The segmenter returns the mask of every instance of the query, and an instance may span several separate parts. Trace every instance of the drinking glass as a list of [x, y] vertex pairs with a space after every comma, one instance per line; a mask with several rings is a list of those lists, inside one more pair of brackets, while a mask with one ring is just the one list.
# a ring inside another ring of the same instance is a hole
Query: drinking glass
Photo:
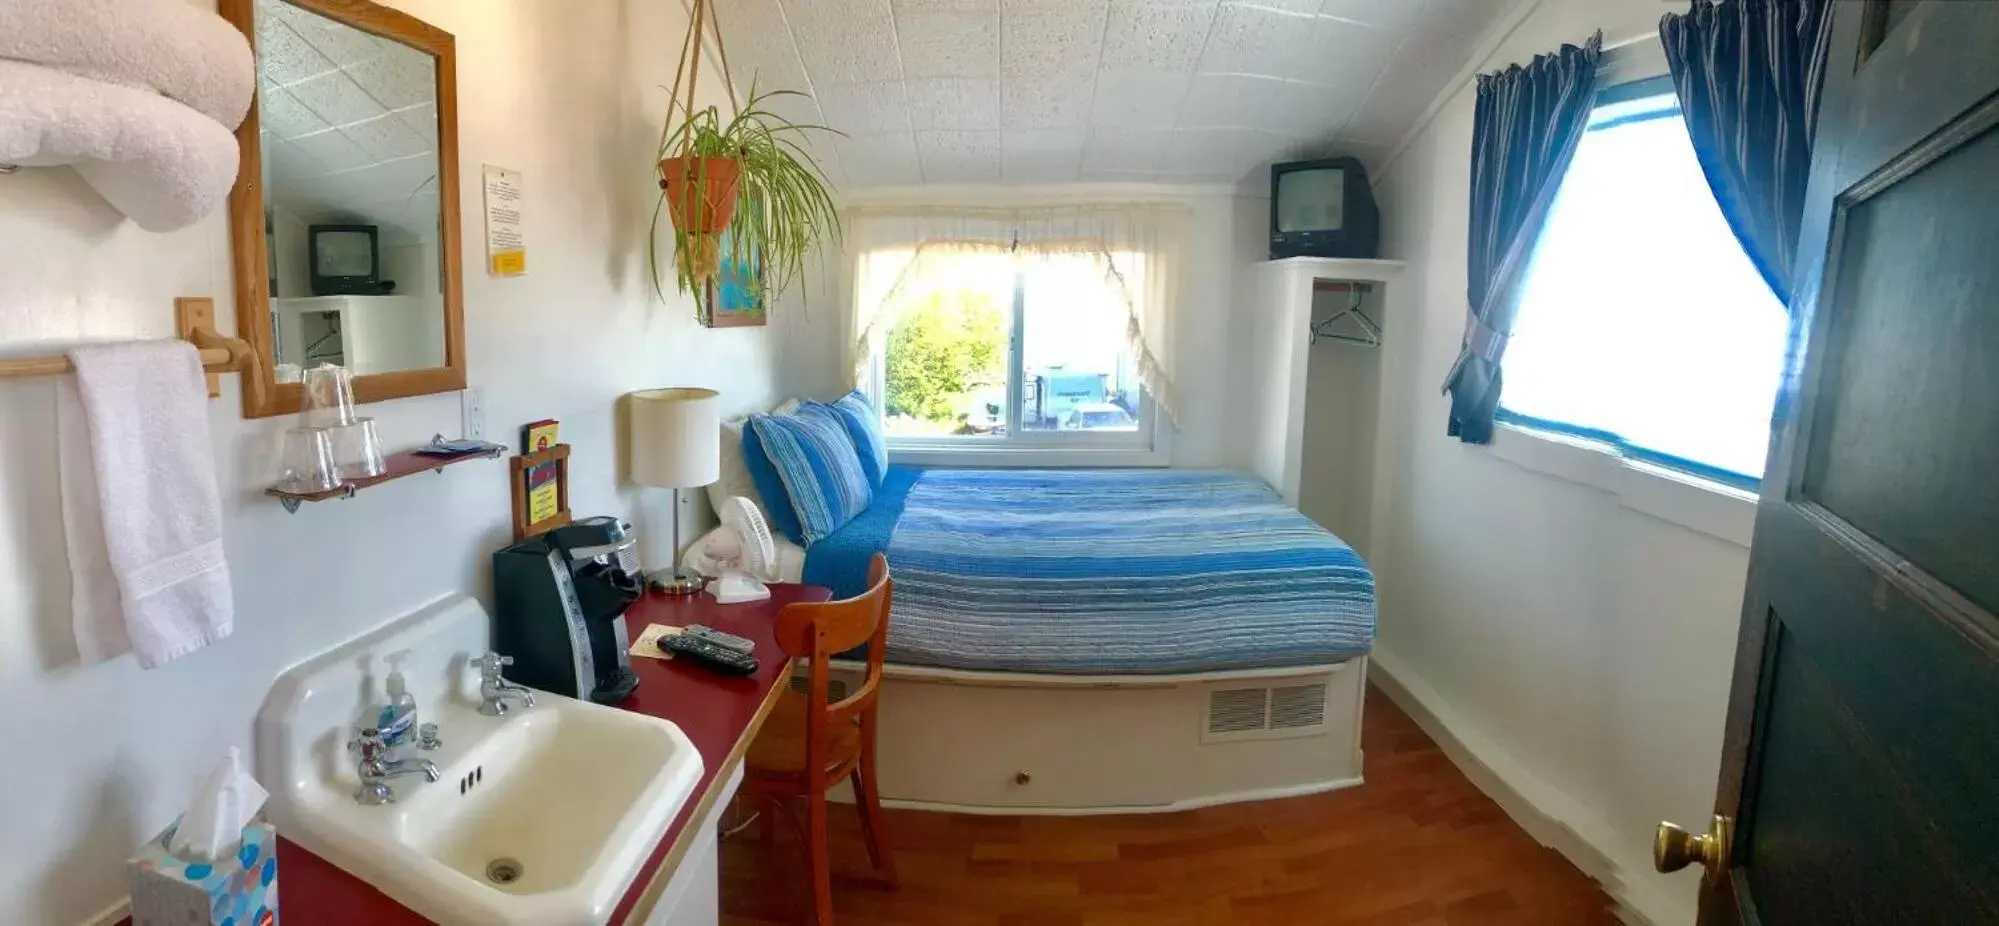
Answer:
[[342, 366], [331, 364], [322, 364], [305, 371], [303, 375], [303, 394], [302, 423], [307, 427], [328, 428], [352, 424], [355, 420], [353, 387], [351, 372]]
[[341, 478], [329, 432], [325, 428], [299, 427], [285, 431], [283, 454], [284, 470], [279, 487], [285, 491], [303, 493], [318, 492], [333, 488], [340, 484]]
[[339, 475], [342, 479], [354, 479], [381, 475], [385, 470], [385, 460], [375, 421], [372, 417], [361, 417], [349, 424], [328, 428]]

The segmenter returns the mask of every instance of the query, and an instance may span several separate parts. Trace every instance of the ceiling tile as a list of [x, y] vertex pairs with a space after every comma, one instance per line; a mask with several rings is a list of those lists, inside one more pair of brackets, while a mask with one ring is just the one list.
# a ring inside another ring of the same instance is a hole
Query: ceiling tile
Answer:
[[1476, 38], [1508, 11], [1515, 4], [1510, 0], [1427, 0], [1412, 27], [1442, 32], [1468, 38]]
[[345, 72], [334, 71], [292, 86], [291, 91], [301, 103], [331, 125], [338, 126], [378, 116], [386, 112], [386, 108], [372, 98]]
[[435, 105], [427, 104], [400, 110], [396, 114], [425, 141], [427, 147], [432, 149], [436, 148], [438, 124]]
[[922, 176], [916, 143], [912, 133], [883, 136], [856, 136], [836, 139], [833, 143], [850, 183], [857, 187], [915, 184], [921, 181]]
[[1318, 19], [1314, 16], [1231, 2], [1222, 4], [1198, 66], [1199, 73], [1230, 73], [1281, 76], [1306, 68], [1313, 60], [1335, 52], [1319, 46]]
[[317, 175], [323, 172], [323, 167], [295, 145], [282, 141], [271, 144], [263, 150], [267, 171], [279, 182], [289, 182], [295, 179]]
[[1254, 128], [1300, 137], [1331, 136], [1352, 113], [1364, 94], [1327, 87], [1246, 75], [1203, 75], [1194, 77], [1177, 124], [1184, 128]]
[[1162, 6], [1141, 3], [1136, 0], [1115, 0], [1109, 10], [1104, 33], [1101, 66], [1105, 69], [1149, 70], [1182, 73], [1192, 71], [1199, 59], [1215, 15], [1214, 4]]
[[259, 111], [260, 127], [279, 139], [290, 139], [326, 129], [328, 125], [323, 119], [299, 102], [288, 90], [268, 88], [259, 93]]
[[999, 0], [892, 0], [895, 11], [899, 14], [905, 11], [924, 12], [946, 11], [951, 12], [982, 11], [997, 11], [1000, 6]]
[[1309, 142], [1277, 133], [1250, 129], [1177, 129], [1162, 166], [1165, 172], [1211, 176], [1230, 181], [1239, 179], [1260, 164], [1309, 147]]
[[1318, 11], [1324, 15], [1391, 31], [1402, 31], [1411, 28], [1424, 11], [1427, 0], [1324, 0]]
[[1041, 129], [1080, 126], [1086, 122], [1090, 114], [1094, 82], [1088, 74], [1051, 77], [1010, 79], [1001, 82], [1002, 122], [1005, 129]]
[[1084, 171], [1157, 171], [1164, 158], [1164, 154], [1174, 138], [1174, 131], [1159, 129], [1123, 129], [1109, 130], [1093, 127], [1084, 146], [1082, 164]]
[[275, 18], [279, 19], [336, 66], [345, 66], [361, 62], [397, 49], [408, 48], [389, 39], [379, 37], [341, 22], [288, 3], [276, 2]]
[[256, 54], [260, 80], [282, 87], [334, 70], [335, 66], [281, 20], [259, 16]]
[[1002, 12], [1001, 74], [1007, 80], [1018, 78], [1036, 79], [1058, 74], [1075, 75], [1097, 69], [1108, 0], [1054, 0], [1046, 3], [1005, 3]]
[[[1445, 86], [1462, 69], [1465, 62], [1461, 59], [1404, 53], [1396, 58], [1342, 131], [1342, 135], [1360, 140], [1384, 143], [1395, 143], [1422, 114]], [[1419, 40], [1413, 36], [1409, 41], [1413, 46]]]
[[780, 89], [807, 90], [809, 83], [784, 12], [777, 0], [730, 0], [726, 9], [727, 15], [719, 20], [730, 55], [730, 72], [739, 92], [747, 94], [753, 84], [759, 90]]
[[896, 17], [896, 26], [905, 77], [962, 77], [995, 78], [999, 71], [1000, 20], [996, 11], [970, 12], [899, 12]]
[[887, 0], [788, 0], [782, 5], [811, 81], [871, 82], [901, 78], [892, 14]]
[[[1228, 1], [1284, 12], [1304, 14], [1317, 14], [1321, 5], [1321, 0], [1230, 0]], [[1404, 2], [1419, 3], [1423, 0], [1394, 0], [1394, 2]]]
[[852, 135], [893, 134], [907, 132], [911, 129], [909, 108], [905, 96], [904, 83], [899, 80], [858, 84], [830, 82], [820, 82], [815, 85], [817, 104], [829, 128]]
[[1336, 86], [1363, 95], [1404, 47], [1404, 34], [1335, 19], [1321, 18], [1313, 25], [1315, 49], [1288, 64], [1277, 76]]
[[1174, 125], [1191, 78], [1187, 75], [1136, 71], [1106, 71], [1097, 76], [1094, 99], [1089, 118], [1091, 125], [1102, 126], [1144, 128], [1169, 128]]
[[352, 169], [372, 161], [359, 146], [338, 130], [329, 130], [295, 139], [291, 143], [293, 150], [318, 168], [321, 173]]
[[341, 130], [374, 161], [385, 161], [425, 154], [430, 150], [424, 138], [395, 115], [386, 113], [379, 117], [345, 126]]
[[992, 183], [1001, 180], [1000, 150], [1002, 133], [995, 131], [953, 131], [931, 130], [917, 133], [918, 152], [921, 160], [923, 181], [931, 183]]
[[344, 68], [354, 81], [375, 100], [391, 110], [433, 101], [436, 95], [436, 75], [435, 60], [427, 55], [405, 50], [381, 56]]
[[990, 130], [998, 126], [1000, 113], [1000, 86], [998, 81], [966, 78], [924, 78], [906, 81], [911, 124], [915, 129]]
[[1007, 131], [1002, 133], [1002, 180], [1007, 183], [1049, 183], [1073, 181], [1077, 179], [1085, 132], [1081, 128], [1061, 129]]

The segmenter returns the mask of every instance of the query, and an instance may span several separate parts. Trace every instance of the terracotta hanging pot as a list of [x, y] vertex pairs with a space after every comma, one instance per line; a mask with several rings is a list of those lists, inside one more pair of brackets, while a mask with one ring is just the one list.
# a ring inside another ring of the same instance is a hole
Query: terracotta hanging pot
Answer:
[[659, 165], [661, 187], [664, 191], [675, 227], [691, 235], [714, 235], [726, 228], [734, 215], [741, 172], [741, 162], [733, 158], [714, 156], [681, 156], [660, 160]]

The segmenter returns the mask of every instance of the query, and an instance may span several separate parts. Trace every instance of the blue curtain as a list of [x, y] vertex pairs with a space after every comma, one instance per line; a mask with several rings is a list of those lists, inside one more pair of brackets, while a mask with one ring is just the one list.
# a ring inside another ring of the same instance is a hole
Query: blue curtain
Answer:
[[1501, 361], [1517, 308], [1512, 296], [1563, 175], [1585, 130], [1593, 102], [1601, 40], [1600, 32], [1581, 46], [1565, 45], [1555, 54], [1538, 56], [1529, 64], [1478, 76], [1471, 164], [1468, 257], [1468, 316], [1459, 354], [1444, 382], [1444, 391], [1451, 399], [1449, 434], [1470, 443], [1489, 443], [1501, 388]]
[[1687, 13], [1664, 15], [1659, 30], [1671, 74], [1699, 162], [1725, 217], [1755, 266], [1781, 301], [1790, 305], [1789, 282], [1811, 163], [1812, 137], [1829, 50], [1832, 19], [1831, 4], [1821, 0], [1695, 0]]

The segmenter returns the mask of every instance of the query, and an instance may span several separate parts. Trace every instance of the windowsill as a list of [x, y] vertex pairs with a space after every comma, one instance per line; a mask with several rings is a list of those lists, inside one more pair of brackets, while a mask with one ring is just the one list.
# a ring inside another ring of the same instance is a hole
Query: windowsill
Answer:
[[1603, 443], [1502, 422], [1496, 425], [1493, 442], [1482, 449], [1521, 468], [1596, 488], [1615, 496], [1623, 507], [1747, 548], [1752, 540], [1758, 497], [1747, 490], [1626, 457]]

